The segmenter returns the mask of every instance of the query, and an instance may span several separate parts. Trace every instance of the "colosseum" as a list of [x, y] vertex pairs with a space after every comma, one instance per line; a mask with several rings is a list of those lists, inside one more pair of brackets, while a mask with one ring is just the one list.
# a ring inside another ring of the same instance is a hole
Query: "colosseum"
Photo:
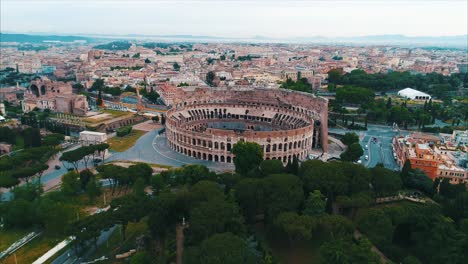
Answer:
[[327, 153], [328, 142], [327, 133], [328, 103], [327, 99], [310, 94], [281, 89], [275, 89], [244, 87], [216, 88], [194, 87], [173, 89], [172, 108], [167, 112], [166, 131], [168, 144], [173, 150], [194, 158], [218, 162], [233, 162], [233, 155], [230, 150], [237, 141], [256, 142], [263, 148], [264, 159], [277, 159], [286, 163], [294, 158], [305, 159], [313, 148]]

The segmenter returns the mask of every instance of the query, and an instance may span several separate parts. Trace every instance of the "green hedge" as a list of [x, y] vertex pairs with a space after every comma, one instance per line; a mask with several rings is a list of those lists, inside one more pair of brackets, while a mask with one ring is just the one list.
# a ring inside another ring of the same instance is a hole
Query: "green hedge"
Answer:
[[122, 137], [129, 134], [132, 130], [132, 126], [124, 126], [126, 127], [122, 127], [117, 130], [117, 132], [116, 132], [118, 137]]

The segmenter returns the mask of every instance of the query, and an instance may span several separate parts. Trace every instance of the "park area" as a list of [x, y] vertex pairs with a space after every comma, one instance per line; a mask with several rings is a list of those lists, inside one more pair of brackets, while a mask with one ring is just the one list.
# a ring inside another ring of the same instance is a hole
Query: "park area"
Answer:
[[146, 133], [145, 131], [137, 130], [132, 130], [129, 134], [122, 137], [114, 136], [116, 137], [111, 138], [107, 141], [110, 147], [110, 150], [120, 152], [124, 151], [132, 147], [138, 139]]

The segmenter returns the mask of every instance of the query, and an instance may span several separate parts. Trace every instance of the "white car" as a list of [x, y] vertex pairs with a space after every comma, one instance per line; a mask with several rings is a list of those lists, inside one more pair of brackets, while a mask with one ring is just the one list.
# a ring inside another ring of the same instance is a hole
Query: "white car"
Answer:
[[366, 143], [365, 148], [366, 149], [368, 149], [368, 145]]
[[363, 162], [360, 160], [358, 160], [357, 163], [360, 164]]
[[369, 155], [365, 155], [365, 160], [368, 160], [369, 157], [367, 156]]

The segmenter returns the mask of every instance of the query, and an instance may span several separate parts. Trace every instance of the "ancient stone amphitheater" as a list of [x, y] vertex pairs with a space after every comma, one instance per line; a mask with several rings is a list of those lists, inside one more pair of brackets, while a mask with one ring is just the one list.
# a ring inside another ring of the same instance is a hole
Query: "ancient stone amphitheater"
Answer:
[[305, 159], [313, 148], [327, 152], [327, 117], [328, 103], [327, 99], [310, 94], [281, 89], [253, 88], [238, 87], [226, 88], [179, 88], [174, 91], [174, 100], [171, 109], [167, 112], [166, 131], [169, 146], [176, 151], [198, 159], [231, 163], [234, 157], [230, 150], [237, 141], [255, 142], [262, 146], [265, 159], [277, 159], [285, 163], [296, 157], [300, 159]]

